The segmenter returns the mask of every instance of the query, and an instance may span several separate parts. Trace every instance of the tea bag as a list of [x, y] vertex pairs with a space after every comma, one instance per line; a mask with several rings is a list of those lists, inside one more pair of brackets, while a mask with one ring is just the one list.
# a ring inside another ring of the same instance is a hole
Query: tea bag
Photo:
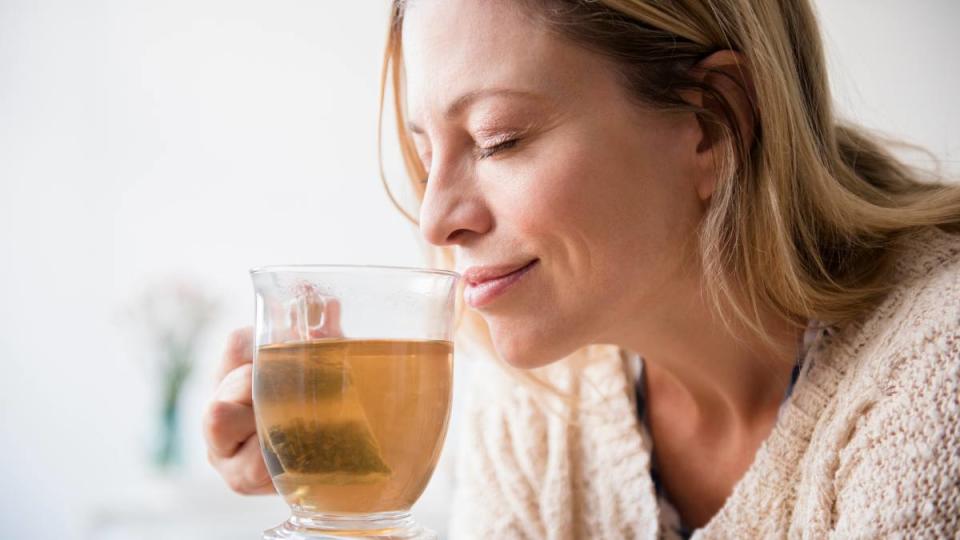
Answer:
[[330, 484], [345, 484], [373, 482], [387, 477], [391, 471], [384, 461], [381, 448], [374, 436], [354, 383], [349, 354], [349, 342], [337, 339], [328, 329], [335, 328], [339, 334], [339, 305], [334, 299], [320, 295], [310, 286], [303, 286], [290, 310], [290, 326], [295, 341], [260, 353], [261, 359], [257, 376], [258, 394], [264, 407], [278, 414], [267, 415], [274, 421], [267, 423], [266, 434], [261, 434], [266, 461], [271, 474], [309, 474], [315, 482]]
[[377, 444], [367, 426], [358, 421], [330, 422], [306, 421], [302, 419], [296, 419], [287, 424], [270, 428], [268, 439], [276, 457], [276, 461], [284, 472], [318, 475], [320, 483], [337, 484], [366, 483], [385, 479], [392, 471], [383, 461]]

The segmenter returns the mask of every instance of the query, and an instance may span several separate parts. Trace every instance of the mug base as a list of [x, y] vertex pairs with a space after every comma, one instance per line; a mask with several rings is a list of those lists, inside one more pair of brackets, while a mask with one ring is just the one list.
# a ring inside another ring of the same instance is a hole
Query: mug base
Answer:
[[277, 527], [264, 531], [262, 540], [438, 540], [438, 534], [417, 524], [409, 512], [389, 512], [369, 515], [334, 515], [328, 514], [300, 515], [295, 514]]

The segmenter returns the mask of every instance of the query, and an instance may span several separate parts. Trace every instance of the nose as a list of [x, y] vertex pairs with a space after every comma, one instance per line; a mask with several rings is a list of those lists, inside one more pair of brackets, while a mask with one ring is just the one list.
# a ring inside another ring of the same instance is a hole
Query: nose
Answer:
[[461, 245], [473, 238], [484, 234], [492, 228], [493, 218], [485, 200], [470, 172], [442, 165], [435, 160], [431, 169], [420, 210], [419, 220], [421, 233], [428, 242], [437, 246]]

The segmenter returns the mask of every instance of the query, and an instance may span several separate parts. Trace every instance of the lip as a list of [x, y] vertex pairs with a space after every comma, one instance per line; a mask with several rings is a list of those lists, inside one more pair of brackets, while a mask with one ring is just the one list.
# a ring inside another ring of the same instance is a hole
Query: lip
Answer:
[[504, 293], [512, 286], [522, 279], [540, 260], [534, 259], [521, 265], [486, 267], [471, 267], [464, 272], [464, 277], [466, 284], [464, 291], [464, 299], [472, 308], [480, 308], [489, 304]]

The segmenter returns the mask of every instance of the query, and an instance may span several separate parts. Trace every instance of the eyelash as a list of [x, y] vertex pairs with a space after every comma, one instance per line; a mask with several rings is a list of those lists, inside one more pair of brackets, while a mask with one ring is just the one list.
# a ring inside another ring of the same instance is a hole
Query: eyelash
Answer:
[[[478, 159], [484, 159], [492, 156], [499, 152], [513, 148], [520, 142], [520, 138], [514, 138], [512, 139], [508, 139], [488, 147], [477, 147], [476, 151]], [[420, 180], [421, 184], [427, 184], [427, 178]]]
[[478, 155], [478, 159], [483, 159], [491, 156], [501, 151], [515, 147], [519, 140], [519, 138], [512, 138], [488, 147], [478, 147], [477, 151]]

